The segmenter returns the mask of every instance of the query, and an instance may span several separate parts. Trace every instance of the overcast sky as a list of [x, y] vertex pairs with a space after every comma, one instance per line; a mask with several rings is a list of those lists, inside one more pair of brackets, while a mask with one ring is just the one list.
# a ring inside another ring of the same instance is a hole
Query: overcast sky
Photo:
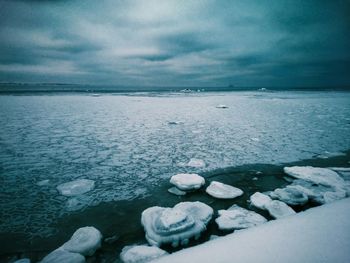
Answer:
[[0, 82], [48, 82], [155, 86], [225, 86], [232, 84], [239, 86], [311, 86], [350, 85], [350, 1], [294, 0], [265, 0], [248, 1], [216, 0], [132, 1], [128, 0], [94, 1], [87, 0], [71, 1], [38, 0], [34, 1], [0, 0]]

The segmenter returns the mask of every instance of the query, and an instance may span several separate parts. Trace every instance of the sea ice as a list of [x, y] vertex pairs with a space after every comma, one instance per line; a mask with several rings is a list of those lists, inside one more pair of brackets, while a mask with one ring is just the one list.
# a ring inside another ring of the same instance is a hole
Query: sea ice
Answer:
[[205, 183], [205, 179], [199, 175], [197, 174], [177, 174], [173, 176], [172, 176], [170, 180], [170, 183], [174, 185], [181, 190], [193, 190], [198, 189], [204, 185]]
[[78, 253], [73, 253], [60, 248], [55, 250], [46, 256], [45, 256], [41, 262], [42, 263], [85, 263], [85, 257]]
[[210, 195], [216, 198], [223, 199], [232, 199], [237, 197], [243, 195], [243, 191], [241, 189], [225, 184], [216, 181], [212, 181], [208, 187], [206, 188], [206, 192]]
[[286, 217], [292, 215], [297, 213], [293, 210], [293, 209], [283, 202], [282, 201], [274, 200], [268, 203], [267, 203], [265, 207], [266, 209], [272, 217], [277, 218], [275, 219]]
[[273, 191], [269, 193], [269, 196], [274, 199], [278, 199], [283, 202], [284, 202], [289, 205], [303, 205], [307, 203], [308, 201], [308, 196], [302, 191], [296, 188], [287, 186], [287, 187], [282, 189], [278, 188]]
[[61, 184], [57, 186], [57, 189], [60, 193], [61, 194], [65, 196], [73, 196], [82, 194], [87, 192], [93, 189], [95, 185], [95, 183], [93, 180], [83, 179], [79, 179], [73, 181]]
[[186, 192], [181, 190], [174, 186], [174, 187], [169, 188], [168, 191], [170, 193], [180, 196], [186, 195]]
[[260, 209], [266, 210], [266, 205], [272, 201], [270, 197], [269, 196], [259, 192], [257, 192], [250, 196], [250, 198], [251, 204]]
[[253, 227], [263, 223], [268, 222], [267, 221], [264, 217], [253, 211], [248, 210], [240, 207], [236, 205], [232, 205], [229, 209], [225, 210], [220, 210], [218, 211], [219, 217], [215, 220], [218, 225], [219, 229], [224, 230], [228, 230], [243, 229]]
[[205, 162], [203, 160], [194, 158], [191, 158], [189, 162], [188, 162], [186, 166], [191, 167], [198, 168], [202, 168], [206, 166]]
[[337, 188], [342, 188], [344, 184], [344, 181], [336, 172], [326, 168], [321, 168], [309, 166], [294, 166], [292, 167], [286, 167], [284, 168], [284, 172], [293, 177], [298, 179], [302, 179], [317, 184], [334, 187]]
[[62, 247], [62, 249], [63, 249], [70, 252], [79, 253], [86, 256], [90, 256], [94, 254], [97, 249], [101, 246], [102, 235], [99, 230], [93, 227], [82, 227], [75, 231], [70, 240], [65, 243]]
[[160, 246], [163, 244], [170, 244], [174, 247], [188, 244], [190, 238], [194, 237], [197, 238], [201, 235], [199, 234], [206, 229], [206, 223], [210, 221], [213, 211], [210, 207], [205, 204], [198, 202], [183, 202], [185, 203], [180, 203], [173, 208], [156, 207], [151, 207], [142, 212], [141, 221], [142, 224], [146, 233], [146, 240], [152, 245]]
[[165, 255], [169, 253], [159, 248], [154, 246], [143, 245], [139, 245], [137, 246], [128, 246], [124, 247], [120, 255], [121, 260], [125, 263], [144, 263], [148, 262]]

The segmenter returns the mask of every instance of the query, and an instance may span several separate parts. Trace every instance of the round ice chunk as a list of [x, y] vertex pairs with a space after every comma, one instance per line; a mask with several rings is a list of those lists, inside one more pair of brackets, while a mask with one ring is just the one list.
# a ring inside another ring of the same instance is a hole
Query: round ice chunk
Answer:
[[95, 185], [95, 183], [93, 180], [83, 179], [79, 179], [73, 181], [61, 184], [57, 186], [57, 189], [60, 193], [61, 194], [65, 196], [73, 196], [82, 194], [87, 192], [93, 189]]
[[210, 185], [206, 188], [206, 192], [210, 195], [216, 198], [223, 199], [232, 199], [242, 195], [243, 193], [244, 192], [240, 189], [226, 184], [224, 184], [220, 182], [214, 181], [210, 183]]
[[302, 191], [297, 188], [289, 186], [286, 186], [288, 187], [282, 189], [280, 188], [275, 189], [274, 191], [269, 194], [271, 198], [275, 199], [279, 199], [280, 201], [284, 202], [289, 205], [303, 205], [307, 203], [308, 201], [308, 196]]
[[159, 248], [154, 246], [143, 245], [139, 245], [137, 246], [128, 246], [124, 247], [120, 255], [121, 260], [125, 263], [144, 263], [148, 262], [165, 255], [169, 253]]
[[322, 185], [340, 188], [344, 185], [344, 181], [336, 172], [326, 168], [321, 168], [309, 166], [294, 166], [292, 167], [286, 167], [284, 168], [284, 172], [293, 177], [298, 179], [302, 179], [316, 184], [320, 184]]
[[[199, 202], [184, 202], [184, 204], [180, 203], [173, 208], [151, 207], [142, 212], [141, 221], [142, 224], [146, 233], [146, 238], [149, 244], [159, 246], [163, 244], [170, 244], [175, 247], [179, 245], [186, 245], [191, 237], [199, 237], [200, 233], [206, 229], [206, 223], [210, 221], [213, 211], [211, 208], [204, 204]], [[208, 215], [209, 209], [211, 213]]]
[[49, 254], [41, 261], [39, 262], [44, 263], [85, 263], [85, 257], [78, 253], [73, 253], [59, 248], [55, 250]]
[[189, 162], [188, 161], [187, 166], [197, 168], [201, 168], [206, 166], [205, 162], [203, 160], [199, 159], [191, 158]]
[[272, 201], [270, 197], [266, 195], [259, 192], [257, 192], [250, 196], [250, 198], [251, 204], [260, 209], [266, 209], [266, 205]]
[[268, 222], [267, 221], [264, 217], [253, 211], [248, 210], [240, 207], [236, 205], [232, 205], [228, 210], [220, 210], [218, 211], [219, 217], [215, 220], [218, 225], [219, 229], [224, 230], [228, 230], [243, 229], [253, 227], [263, 223]]
[[199, 175], [197, 174], [177, 174], [173, 176], [172, 176], [170, 180], [170, 183], [174, 185], [181, 190], [193, 190], [198, 189], [204, 185], [205, 183], [205, 179]]
[[102, 235], [99, 230], [93, 227], [83, 227], [78, 229], [72, 236], [70, 240], [65, 243], [62, 247], [62, 249], [63, 249], [70, 252], [79, 253], [86, 256], [90, 256], [94, 254], [97, 249], [101, 246]]
[[274, 200], [265, 205], [266, 210], [268, 211], [271, 216], [277, 219], [280, 218], [286, 217], [292, 215], [297, 213], [293, 210], [293, 209], [283, 202], [282, 201]]
[[177, 204], [174, 208], [174, 209], [183, 211], [184, 212], [192, 216], [195, 220], [199, 220], [206, 224], [210, 221], [212, 217], [214, 212], [212, 208], [209, 206], [201, 202], [197, 201], [195, 202], [182, 202]]

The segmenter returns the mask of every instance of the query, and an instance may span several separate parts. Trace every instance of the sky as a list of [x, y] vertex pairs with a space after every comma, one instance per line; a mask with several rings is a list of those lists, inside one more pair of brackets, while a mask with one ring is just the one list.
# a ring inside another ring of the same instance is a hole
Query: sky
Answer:
[[146, 0], [142, 1], [126, 0], [70, 0], [0, 0], [0, 82], [59, 83], [121, 85], [128, 86], [179, 86], [183, 87], [204, 86], [223, 86], [232, 85], [244, 87], [260, 86], [283, 87], [299, 86], [303, 87], [350, 86], [350, 1], [325, 0], [248, 0], [244, 1], [226, 0]]

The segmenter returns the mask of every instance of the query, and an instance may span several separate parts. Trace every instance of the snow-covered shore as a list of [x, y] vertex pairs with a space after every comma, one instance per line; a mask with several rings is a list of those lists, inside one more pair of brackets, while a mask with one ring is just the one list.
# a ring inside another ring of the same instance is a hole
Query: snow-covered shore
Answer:
[[350, 243], [350, 197], [336, 202], [311, 209], [289, 217], [277, 220], [274, 220], [260, 226], [240, 231], [236, 231], [232, 234], [212, 240], [198, 246], [182, 250], [176, 253], [166, 256], [154, 261], [158, 263], [201, 262], [214, 262], [218, 263], [235, 262], [302, 262], [350, 262], [350, 255], [349, 251]]

